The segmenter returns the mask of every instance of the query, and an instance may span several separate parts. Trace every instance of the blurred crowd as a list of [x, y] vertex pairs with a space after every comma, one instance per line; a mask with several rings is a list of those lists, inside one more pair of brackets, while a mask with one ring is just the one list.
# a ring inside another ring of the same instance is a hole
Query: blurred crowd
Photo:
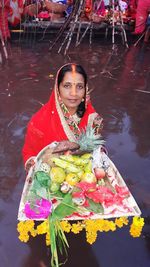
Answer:
[[[58, 20], [64, 17], [68, 17], [72, 10], [73, 4], [76, 2], [73, 0], [0, 0], [0, 36], [6, 41], [10, 36], [9, 24], [12, 27], [16, 27], [26, 16], [30, 20]], [[96, 18], [94, 22], [100, 22], [102, 18], [108, 17], [108, 12], [114, 10], [122, 12], [123, 16], [129, 20], [135, 20], [135, 25], [134, 34], [142, 34], [146, 27], [147, 20], [150, 10], [150, 0], [89, 0], [84, 0], [84, 15], [85, 19], [89, 19]]]

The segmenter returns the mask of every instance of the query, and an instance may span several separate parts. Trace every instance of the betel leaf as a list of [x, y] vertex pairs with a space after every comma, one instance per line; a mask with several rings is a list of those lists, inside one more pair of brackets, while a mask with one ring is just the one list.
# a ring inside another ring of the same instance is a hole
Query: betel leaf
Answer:
[[72, 201], [72, 197], [70, 193], [66, 194], [62, 201], [56, 208], [53, 212], [52, 215], [52, 219], [55, 220], [60, 220], [66, 217], [67, 216], [71, 215], [76, 211], [76, 207], [74, 203]]
[[95, 203], [93, 200], [89, 199], [88, 200], [89, 205], [90, 206], [86, 207], [89, 211], [95, 212], [93, 213], [100, 214], [98, 213], [103, 214], [104, 213], [104, 209], [102, 205], [99, 203]]
[[49, 174], [46, 173], [42, 171], [37, 171], [35, 174], [34, 179], [38, 181], [41, 186], [45, 187], [49, 187], [51, 179], [49, 175]]

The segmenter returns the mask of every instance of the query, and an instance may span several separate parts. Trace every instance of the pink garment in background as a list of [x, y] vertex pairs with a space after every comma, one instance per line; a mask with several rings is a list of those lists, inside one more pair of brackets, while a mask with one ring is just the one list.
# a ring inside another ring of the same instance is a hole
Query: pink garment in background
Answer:
[[146, 24], [148, 13], [150, 10], [150, 0], [138, 0], [137, 10], [136, 17], [135, 33], [139, 34], [143, 32], [145, 30]]
[[97, 0], [96, 2], [95, 0], [94, 7], [95, 13], [98, 15], [104, 16], [105, 14], [105, 5], [103, 0]]

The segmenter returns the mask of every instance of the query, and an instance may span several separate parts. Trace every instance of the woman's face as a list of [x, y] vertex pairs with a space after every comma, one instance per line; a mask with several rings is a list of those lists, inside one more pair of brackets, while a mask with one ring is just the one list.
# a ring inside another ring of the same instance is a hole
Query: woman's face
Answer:
[[80, 74], [74, 71], [75, 72], [66, 72], [66, 73], [62, 81], [59, 86], [59, 90], [60, 96], [63, 102], [66, 106], [71, 114], [72, 115], [76, 112], [78, 107], [85, 95], [85, 86], [84, 77]]

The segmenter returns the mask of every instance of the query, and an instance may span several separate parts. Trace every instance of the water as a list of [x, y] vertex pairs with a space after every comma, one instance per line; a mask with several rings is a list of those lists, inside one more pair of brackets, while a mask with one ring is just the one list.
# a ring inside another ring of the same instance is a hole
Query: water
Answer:
[[9, 60], [0, 65], [0, 146], [0, 158], [1, 162], [0, 169], [0, 248], [1, 267], [42, 267], [49, 266], [49, 255], [42, 237], [36, 238], [25, 245], [19, 241], [16, 229], [18, 208], [25, 178], [21, 154], [26, 126], [30, 118], [48, 99], [54, 84], [55, 72], [66, 62], [79, 62], [87, 71], [89, 78], [89, 88], [93, 90], [91, 95], [92, 101], [96, 109], [104, 117], [104, 128], [103, 132], [110, 157], [115, 163], [136, 200], [145, 218], [145, 225], [142, 236], [136, 239], [130, 238], [128, 226], [113, 233], [100, 233], [95, 243], [91, 246], [86, 243], [84, 233], [77, 235], [67, 235], [70, 246], [68, 260], [64, 266], [69, 267], [81, 266], [86, 267], [150, 267], [150, 198], [149, 194], [150, 184], [150, 82], [150, 46], [144, 48], [140, 46], [135, 47], [131, 45], [129, 50], [118, 44], [112, 54], [111, 44], [97, 38], [90, 48], [86, 39], [76, 51], [73, 44], [66, 57], [53, 51], [48, 54], [48, 43], [33, 44], [34, 46], [25, 45], [19, 46], [18, 44], [12, 43], [9, 49]]

